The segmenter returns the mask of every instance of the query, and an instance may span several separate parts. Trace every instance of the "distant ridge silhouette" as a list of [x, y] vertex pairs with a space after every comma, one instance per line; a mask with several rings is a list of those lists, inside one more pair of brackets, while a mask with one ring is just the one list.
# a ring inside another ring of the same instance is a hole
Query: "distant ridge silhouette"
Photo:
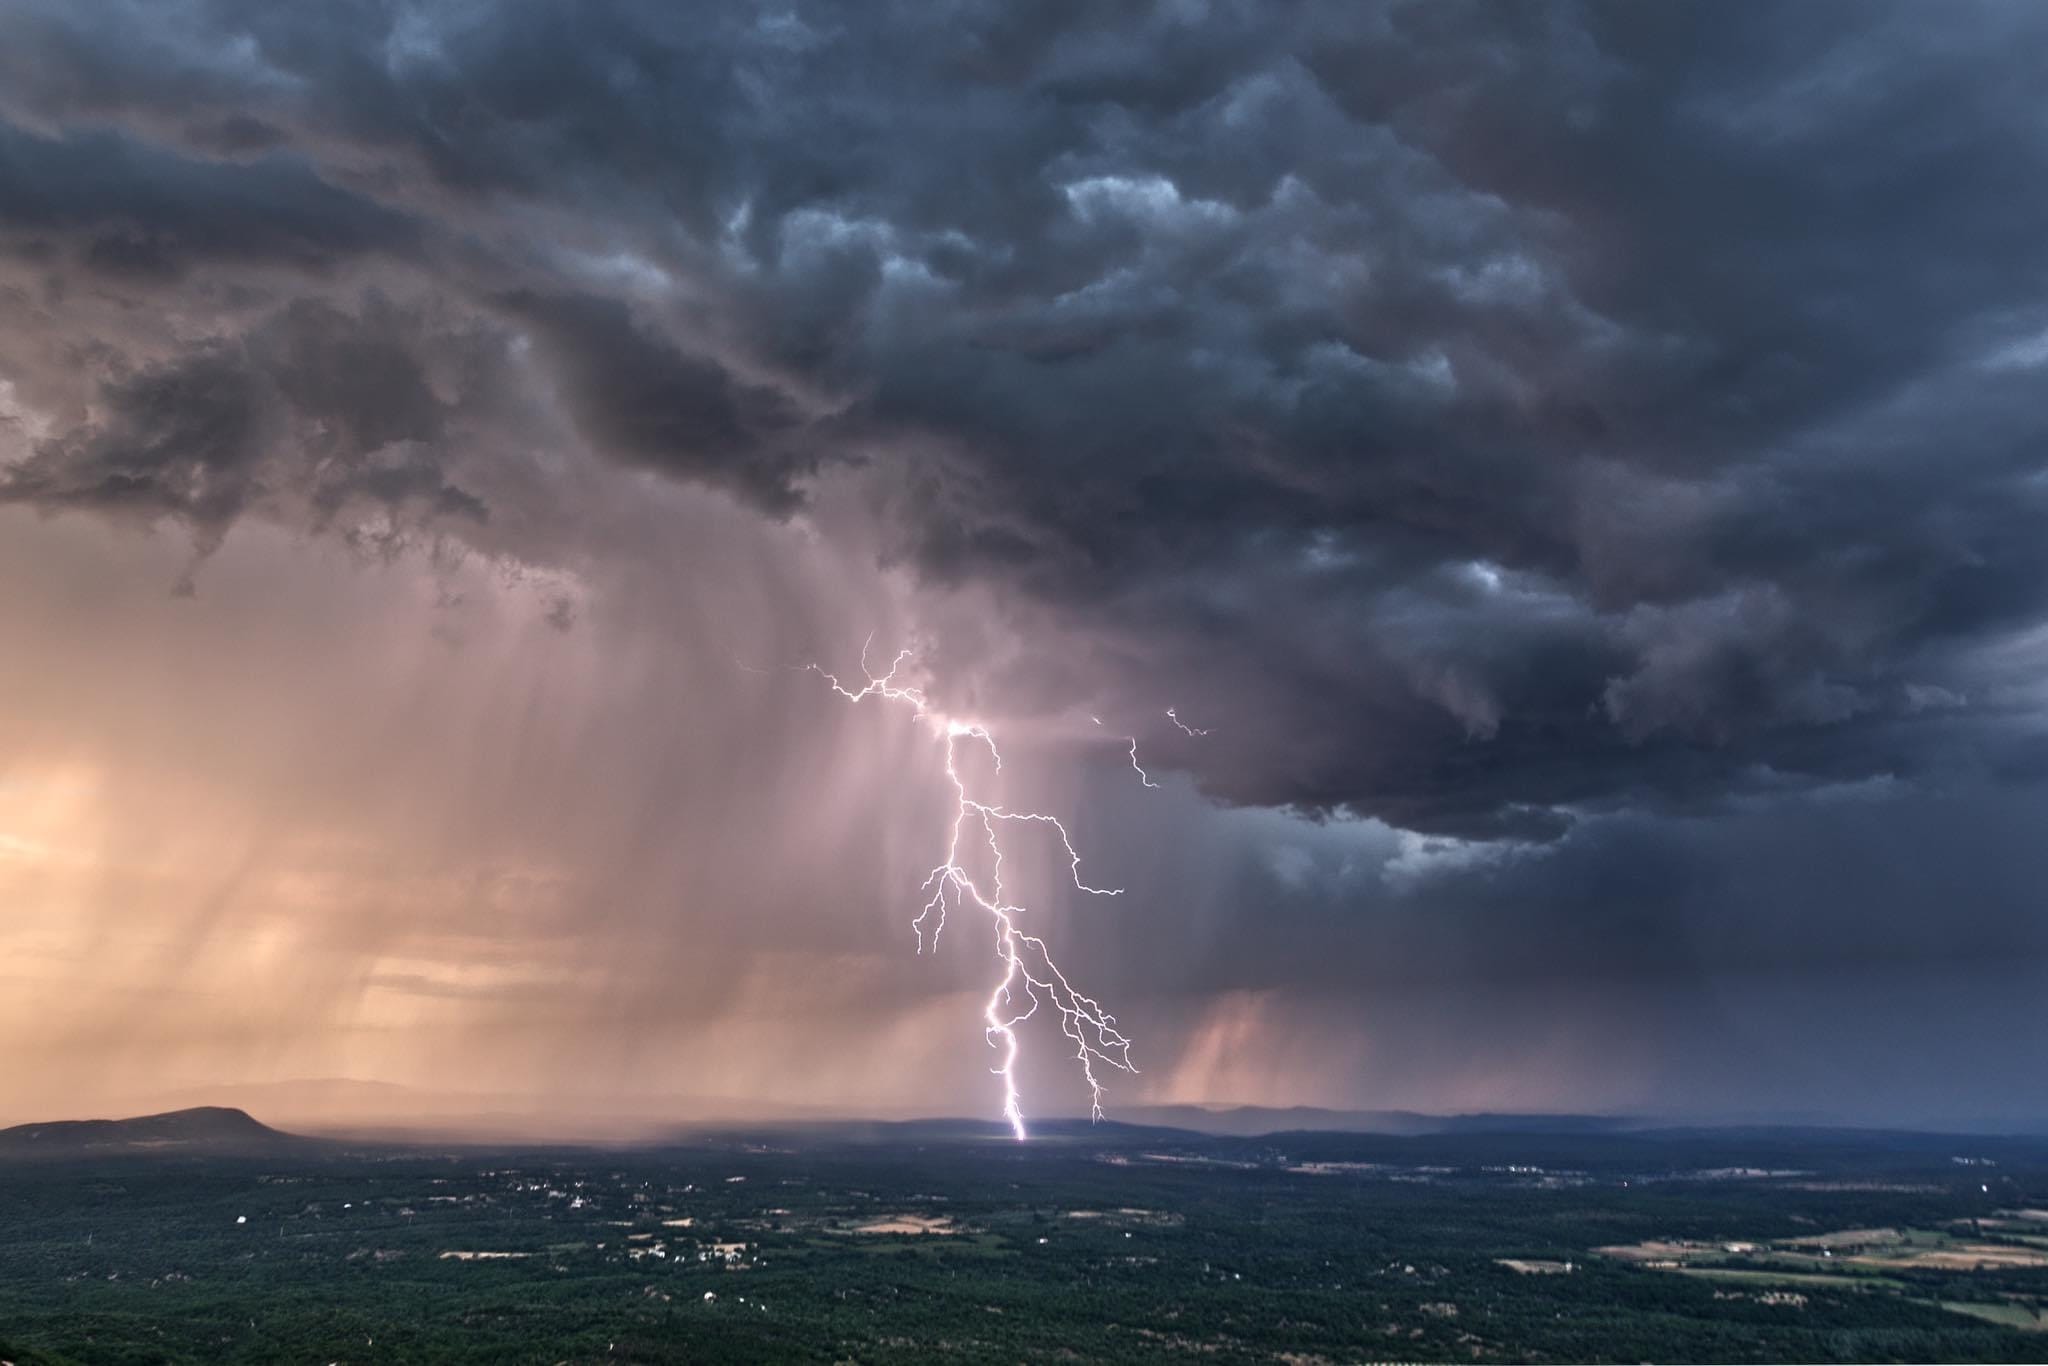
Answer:
[[209, 1105], [131, 1118], [57, 1121], [19, 1125], [0, 1130], [0, 1157], [65, 1156], [113, 1152], [220, 1153], [271, 1151], [305, 1141], [263, 1124], [241, 1109]]
[[1136, 1125], [1152, 1125], [1222, 1136], [1251, 1137], [1292, 1132], [1338, 1132], [1400, 1136], [1503, 1132], [1604, 1133], [1644, 1127], [1646, 1121], [1625, 1117], [1592, 1115], [1491, 1113], [1436, 1115], [1400, 1110], [1338, 1110], [1304, 1106], [1286, 1107], [1167, 1105], [1126, 1107], [1114, 1117]]

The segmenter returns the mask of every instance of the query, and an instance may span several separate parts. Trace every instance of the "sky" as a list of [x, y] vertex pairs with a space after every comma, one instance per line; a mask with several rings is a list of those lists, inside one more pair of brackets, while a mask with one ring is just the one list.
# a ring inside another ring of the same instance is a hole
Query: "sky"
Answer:
[[[0, 6], [0, 983], [0, 1119], [38, 1119], [237, 1094], [261, 1114], [365, 1123], [484, 1111], [600, 1130], [719, 1114], [997, 1115], [982, 1003], [998, 970], [992, 921], [965, 907], [924, 953], [911, 926], [952, 816], [945, 724], [985, 726], [1005, 763], [962, 762], [979, 799], [1062, 816], [1095, 898], [1042, 826], [1005, 827], [1006, 876], [1073, 983], [1115, 1013], [1138, 1071], [1106, 1073], [1108, 1116], [1172, 1102], [2046, 1128], [2048, 777], [2048, 137], [2037, 83], [2048, 8], [2017, 4], [920, 3], [751, 5], [9, 0]], [[1026, 1112], [1085, 1113], [1088, 1090], [1050, 1013], [1019, 1027]], [[811, 663], [859, 687], [865, 641], [929, 707], [837, 696]]]

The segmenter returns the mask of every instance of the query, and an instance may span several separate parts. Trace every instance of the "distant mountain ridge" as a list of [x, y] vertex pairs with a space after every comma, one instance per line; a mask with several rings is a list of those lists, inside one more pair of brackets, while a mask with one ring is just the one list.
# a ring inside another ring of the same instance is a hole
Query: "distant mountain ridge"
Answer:
[[1643, 1127], [1644, 1120], [1623, 1117], [1568, 1114], [1505, 1114], [1434, 1115], [1402, 1110], [1336, 1110], [1314, 1107], [1204, 1106], [1127, 1106], [1114, 1116], [1120, 1121], [1232, 1137], [1255, 1137], [1278, 1133], [1335, 1132], [1403, 1136], [1504, 1132], [1605, 1133]]
[[132, 1118], [55, 1121], [20, 1125], [0, 1130], [0, 1157], [53, 1156], [101, 1153], [178, 1152], [227, 1153], [269, 1151], [304, 1141], [263, 1124], [241, 1109], [207, 1105]]

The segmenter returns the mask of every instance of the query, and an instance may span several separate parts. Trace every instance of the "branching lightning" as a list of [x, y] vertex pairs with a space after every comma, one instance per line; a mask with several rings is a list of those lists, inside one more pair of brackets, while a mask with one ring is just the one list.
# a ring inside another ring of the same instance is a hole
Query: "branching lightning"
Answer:
[[1132, 767], [1138, 774], [1144, 787], [1154, 789], [1158, 788], [1159, 784], [1150, 780], [1144, 769], [1139, 762], [1137, 751], [1137, 742], [1135, 737], [1129, 737], [1129, 754]]
[[[1128, 746], [1128, 752], [1131, 766], [1141, 779], [1142, 786], [1149, 789], [1156, 789], [1161, 785], [1151, 780], [1139, 760], [1137, 748], [1137, 739], [1133, 736], [1125, 736]], [[1098, 727], [1104, 725], [1099, 717], [1091, 715], [1089, 719]]]
[[[1066, 853], [1074, 886], [1088, 895], [1120, 896], [1123, 889], [1092, 886], [1082, 879], [1080, 856], [1064, 824], [1055, 815], [1011, 810], [975, 797], [959, 768], [960, 742], [985, 746], [997, 773], [1003, 763], [993, 735], [983, 726], [934, 714], [922, 689], [895, 681], [911, 651], [899, 651], [885, 674], [875, 675], [867, 662], [871, 635], [860, 656], [864, 685], [851, 689], [815, 663], [806, 667], [824, 678], [833, 691], [854, 704], [873, 697], [910, 706], [918, 717], [933, 722], [945, 742], [945, 774], [955, 790], [956, 805], [944, 858], [922, 883], [928, 899], [913, 922], [921, 955], [925, 948], [927, 927], [934, 952], [950, 909], [972, 904], [992, 917], [1000, 972], [984, 1005], [985, 1038], [1001, 1059], [991, 1071], [1003, 1081], [1003, 1114], [1019, 1141], [1028, 1136], [1015, 1074], [1020, 1045], [1016, 1029], [1047, 1003], [1056, 1011], [1090, 1090], [1092, 1118], [1101, 1120], [1103, 1089], [1097, 1071], [1098, 1064], [1136, 1073], [1128, 1053], [1132, 1045], [1100, 1003], [1076, 990], [1050, 955], [1045, 941], [1019, 928], [1028, 908], [1008, 900], [1003, 881], [1004, 851], [998, 831], [1004, 824], [1036, 824], [1051, 827]], [[986, 887], [963, 865], [963, 840], [975, 844], [978, 840], [990, 857]], [[1138, 766], [1135, 739], [1131, 740], [1131, 759], [1146, 787], [1156, 787]]]
[[1210, 733], [1208, 729], [1192, 727], [1181, 721], [1177, 715], [1174, 707], [1169, 706], [1165, 711], [1165, 716], [1184, 733], [1192, 738], [1205, 736]]

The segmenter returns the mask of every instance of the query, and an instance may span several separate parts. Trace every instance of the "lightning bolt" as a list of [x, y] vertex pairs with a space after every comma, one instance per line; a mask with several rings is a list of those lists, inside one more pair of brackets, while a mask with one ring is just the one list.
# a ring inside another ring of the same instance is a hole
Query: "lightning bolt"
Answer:
[[[884, 674], [875, 675], [868, 663], [871, 634], [861, 653], [862, 686], [853, 689], [815, 663], [807, 666], [851, 704], [874, 698], [909, 706], [918, 718], [932, 723], [944, 741], [946, 775], [954, 790], [956, 803], [943, 860], [930, 871], [921, 888], [929, 897], [913, 922], [920, 954], [924, 953], [927, 924], [934, 953], [950, 909], [973, 905], [992, 920], [999, 971], [983, 1009], [985, 1040], [1000, 1056], [991, 1073], [1002, 1079], [1002, 1114], [1019, 1141], [1028, 1137], [1016, 1076], [1020, 1045], [1017, 1029], [1047, 1004], [1055, 1011], [1090, 1090], [1092, 1119], [1103, 1119], [1099, 1064], [1136, 1074], [1128, 1053], [1133, 1042], [1116, 1028], [1116, 1018], [1092, 998], [1076, 990], [1052, 957], [1043, 939], [1025, 932], [1018, 923], [1028, 908], [1009, 900], [1003, 882], [1004, 849], [999, 831], [1007, 825], [1040, 825], [1055, 833], [1067, 855], [1073, 884], [1082, 893], [1107, 897], [1123, 895], [1123, 889], [1092, 886], [1083, 880], [1080, 857], [1064, 824], [1055, 815], [1011, 810], [975, 796], [959, 767], [961, 742], [985, 748], [998, 774], [1003, 760], [988, 728], [934, 713], [923, 690], [896, 680], [912, 650], [899, 651]], [[985, 847], [990, 858], [986, 886], [963, 865], [963, 843]], [[1138, 769], [1147, 787], [1156, 786]], [[1134, 739], [1131, 762], [1137, 767]]]
[[1191, 727], [1180, 720], [1174, 707], [1169, 706], [1165, 711], [1165, 716], [1184, 733], [1192, 738], [1205, 736], [1210, 733], [1208, 729]]
[[[1131, 765], [1141, 779], [1141, 785], [1149, 789], [1156, 789], [1161, 785], [1152, 781], [1140, 763], [1137, 750], [1137, 739], [1133, 736], [1124, 736], [1128, 743], [1128, 752]], [[1091, 715], [1089, 718], [1094, 725], [1100, 727], [1104, 724], [1099, 717]]]
[[1127, 737], [1129, 741], [1129, 753], [1131, 765], [1141, 778], [1141, 783], [1145, 788], [1155, 789], [1161, 786], [1151, 780], [1139, 762], [1137, 751], [1137, 742], [1135, 737]]

